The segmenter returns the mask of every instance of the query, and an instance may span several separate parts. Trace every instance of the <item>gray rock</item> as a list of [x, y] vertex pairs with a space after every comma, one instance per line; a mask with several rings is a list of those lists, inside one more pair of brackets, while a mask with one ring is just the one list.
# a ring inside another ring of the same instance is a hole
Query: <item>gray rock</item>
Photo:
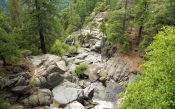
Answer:
[[43, 88], [48, 87], [47, 81], [45, 77], [41, 76], [37, 77], [39, 78], [41, 85], [41, 87], [45, 87]]
[[90, 62], [93, 63], [99, 62], [97, 60], [97, 57], [94, 55], [88, 55], [85, 59], [85, 60]]
[[42, 86], [41, 82], [39, 78], [34, 78], [34, 83], [31, 83], [35, 85], [33, 86], [40, 87]]
[[18, 81], [15, 85], [16, 86], [24, 86], [28, 84], [25, 78], [23, 77], [24, 76], [20, 77]]
[[80, 103], [76, 101], [73, 102], [67, 105], [64, 109], [85, 109], [85, 107]]
[[60, 70], [60, 73], [63, 73], [67, 71], [69, 69], [66, 67], [66, 63], [63, 61], [58, 61], [60, 62], [56, 62], [56, 64]]
[[83, 98], [83, 91], [84, 90], [80, 89], [80, 87], [73, 83], [67, 82], [65, 82], [61, 84], [60, 85], [55, 87], [55, 89], [54, 87], [52, 91], [53, 93], [54, 99], [61, 104], [67, 104], [73, 101]]
[[38, 105], [39, 104], [38, 95], [32, 95], [29, 97], [29, 101], [30, 107], [34, 107]]
[[70, 64], [68, 67], [70, 72], [76, 71], [75, 70], [77, 65], [75, 64]]
[[27, 86], [17, 86], [11, 89], [13, 92], [26, 94], [29, 93], [30, 93], [31, 86], [29, 85]]
[[75, 59], [75, 61], [73, 63], [78, 65], [79, 64], [83, 62], [85, 62], [85, 60]]
[[101, 81], [105, 81], [107, 78], [107, 72], [104, 70], [102, 69], [97, 72], [100, 77], [99, 80]]
[[21, 68], [24, 70], [28, 70], [29, 68], [30, 67], [26, 64], [21, 64], [20, 67]]
[[69, 75], [64, 78], [70, 82], [75, 83], [76, 82], [76, 78], [71, 75]]
[[87, 71], [86, 69], [85, 74], [89, 76], [90, 81], [92, 82], [96, 81], [99, 77], [99, 75], [97, 73], [101, 68], [95, 64], [91, 64], [90, 66], [89, 64]]
[[43, 66], [47, 68], [48, 66], [53, 65], [56, 63], [54, 62], [56, 61], [47, 59], [43, 64]]
[[123, 78], [129, 75], [129, 64], [128, 60], [126, 60], [123, 56], [118, 53], [117, 53], [113, 56], [115, 57], [110, 58], [107, 62], [106, 66], [106, 70], [108, 75], [108, 79], [112, 78], [114, 81], [119, 82], [123, 80]]
[[121, 97], [119, 96], [116, 97], [116, 95], [117, 95], [124, 92], [124, 90], [122, 86], [118, 84], [117, 84], [114, 82], [109, 81], [109, 82], [106, 83], [106, 87], [107, 85], [106, 90], [106, 100], [109, 101], [113, 102], [119, 99]]
[[64, 77], [60, 76], [61, 75], [57, 72], [56, 72], [49, 74], [47, 77], [47, 82], [50, 87], [54, 87], [60, 84], [64, 79]]
[[81, 53], [83, 54], [79, 54], [79, 55], [75, 57], [78, 59], [83, 59], [89, 55], [86, 53]]
[[32, 94], [33, 95], [30, 95], [27, 99], [26, 97], [23, 101], [22, 99], [22, 103], [24, 104], [24, 106], [30, 107], [43, 106], [47, 106], [45, 105], [49, 106], [51, 103], [52, 95], [50, 90], [48, 89], [39, 89], [35, 90]]
[[96, 49], [100, 49], [101, 47], [101, 42], [99, 41], [97, 41], [94, 46], [95, 46]]
[[36, 56], [30, 56], [28, 57], [31, 63], [36, 67], [41, 67], [39, 66], [43, 65], [43, 63], [47, 60], [52, 60], [50, 61], [54, 60], [56, 62], [61, 60], [61, 57], [54, 55], [48, 54], [44, 54], [46, 55]]
[[30, 72], [22, 72], [21, 75], [22, 76], [26, 79], [30, 79], [32, 76], [28, 73]]
[[42, 65], [36, 69], [35, 72], [36, 72], [35, 75], [47, 75], [46, 72], [46, 67], [43, 66], [45, 65]]
[[88, 86], [86, 82], [84, 81], [86, 80], [83, 80], [79, 81], [79, 86], [83, 87], [81, 88], [86, 88]]
[[8, 79], [0, 78], [0, 82], [1, 84], [0, 85], [1, 89], [8, 87], [10, 88], [10, 87], [14, 86], [17, 82], [19, 78], [19, 77], [16, 78], [8, 80], [10, 79]]
[[84, 98], [88, 100], [92, 100], [92, 99], [94, 95], [94, 89], [89, 87], [86, 87], [84, 90]]
[[51, 101], [52, 93], [49, 89], [40, 89], [38, 93], [39, 104], [42, 105], [50, 105]]
[[96, 81], [98, 82], [93, 82], [93, 83], [89, 85], [89, 87], [94, 89], [94, 95], [93, 99], [105, 100], [106, 96], [106, 87], [102, 84], [104, 83], [100, 82]]
[[46, 74], [43, 76], [46, 76], [54, 72], [59, 72], [60, 71], [58, 67], [56, 65], [53, 65], [49, 66], [46, 70]]
[[29, 107], [30, 106], [29, 101], [29, 99], [25, 98], [27, 99], [22, 100], [22, 102], [24, 105], [25, 106]]

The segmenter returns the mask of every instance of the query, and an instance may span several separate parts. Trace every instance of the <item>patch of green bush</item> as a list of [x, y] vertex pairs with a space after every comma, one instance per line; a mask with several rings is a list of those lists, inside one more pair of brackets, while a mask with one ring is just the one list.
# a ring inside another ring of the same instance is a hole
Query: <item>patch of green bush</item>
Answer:
[[71, 54], [73, 54], [77, 52], [77, 50], [75, 46], [69, 46], [69, 48], [68, 52]]
[[63, 43], [59, 40], [56, 40], [51, 49], [51, 54], [55, 54], [56, 55], [62, 56], [66, 53], [68, 53], [72, 54], [76, 53], [79, 46], [78, 44], [72, 45], [71, 46], [65, 43]]
[[[51, 48], [51, 53], [57, 55], [62, 56], [64, 54], [65, 50], [63, 49], [63, 45], [61, 41], [60, 40], [56, 40], [52, 47]], [[65, 44], [64, 47], [66, 47]]]
[[88, 64], [80, 64], [80, 65], [76, 67], [75, 71], [73, 73], [74, 76], [78, 76], [78, 78], [81, 74], [82, 76], [86, 70], [88, 66]]

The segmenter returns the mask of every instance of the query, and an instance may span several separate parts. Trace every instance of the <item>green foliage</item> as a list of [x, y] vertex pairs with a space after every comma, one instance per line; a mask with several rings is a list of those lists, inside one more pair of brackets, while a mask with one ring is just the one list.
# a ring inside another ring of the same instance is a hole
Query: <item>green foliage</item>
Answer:
[[0, 109], [9, 109], [10, 105], [7, 99], [5, 98], [1, 95], [0, 96]]
[[43, 53], [49, 52], [52, 45], [57, 38], [62, 37], [63, 37], [61, 33], [61, 32], [65, 33], [59, 28], [62, 28], [56, 15], [57, 15], [58, 9], [58, 1], [52, 0], [49, 1], [45, 0], [34, 0], [36, 1], [30, 0], [28, 4], [28, 2], [24, 2], [23, 4], [22, 19], [23, 26], [22, 31], [23, 37], [26, 41], [27, 40], [29, 47], [31, 44], [35, 44], [35, 46], [42, 50]]
[[65, 53], [69, 53], [72, 54], [76, 53], [79, 45], [75, 44], [76, 45], [71, 45], [71, 46], [65, 43], [63, 43], [59, 40], [56, 40], [51, 49], [51, 53], [57, 55], [61, 56], [65, 54]]
[[86, 70], [88, 66], [88, 64], [80, 64], [80, 65], [76, 67], [75, 71], [73, 73], [74, 76], [78, 76], [83, 75]]
[[101, 33], [102, 31], [104, 35], [105, 34], [106, 28], [105, 22], [104, 21], [100, 24], [99, 28]]
[[175, 100], [174, 96], [175, 92], [175, 87], [173, 87], [175, 84], [175, 79], [174, 81], [175, 73], [175, 68], [174, 70], [175, 62], [175, 50], [174, 52], [175, 44], [175, 28], [173, 27], [164, 27], [154, 38], [153, 42], [147, 49], [148, 52], [146, 53], [145, 58], [146, 59], [143, 65], [144, 65], [145, 69], [142, 74], [142, 77], [132, 83], [126, 88], [126, 92], [123, 107], [123, 109], [173, 109], [175, 106]]
[[71, 54], [73, 54], [77, 52], [77, 48], [74, 46], [69, 46], [68, 52]]
[[[90, 15], [94, 8], [97, 2], [97, 0], [74, 0], [76, 1], [72, 2], [68, 8], [66, 8], [59, 13], [59, 16], [61, 20], [61, 22], [65, 30], [67, 30], [68, 33], [71, 33], [81, 28], [85, 22], [86, 24], [87, 24], [89, 20], [90, 19], [92, 18], [87, 15]], [[86, 18], [86, 22], [85, 21]]]
[[128, 54], [130, 50], [130, 46], [128, 42], [125, 41], [121, 46], [121, 50], [120, 48], [121, 53]]
[[147, 35], [145, 35], [143, 40], [142, 41], [139, 45], [139, 50], [140, 54], [142, 51], [143, 53], [145, 49], [149, 46], [153, 39], [153, 38]]
[[66, 44], [62, 45], [62, 42], [60, 40], [56, 40], [51, 49], [51, 53], [57, 55], [62, 56], [64, 53], [65, 51], [66, 50], [62, 48], [67, 46], [64, 45]]
[[124, 16], [123, 17], [124, 13], [124, 10], [114, 10], [116, 11], [111, 11], [108, 15], [108, 20], [109, 18], [108, 23], [109, 23], [108, 27], [106, 31], [107, 37], [110, 42], [114, 43], [119, 42], [117, 43], [122, 43], [123, 38], [123, 34], [124, 35], [122, 31], [124, 30], [122, 30], [123, 22], [122, 24], [123, 20]]
[[106, 8], [106, 6], [104, 2], [97, 2], [94, 10], [95, 12], [96, 13], [106, 10], [105, 6]]
[[17, 63], [20, 57], [20, 51], [17, 43], [15, 42], [18, 42], [14, 39], [14, 35], [12, 31], [11, 32], [10, 20], [5, 16], [1, 13], [0, 14], [0, 44], [1, 42], [0, 51], [0, 55], [1, 55], [8, 61], [13, 63]]

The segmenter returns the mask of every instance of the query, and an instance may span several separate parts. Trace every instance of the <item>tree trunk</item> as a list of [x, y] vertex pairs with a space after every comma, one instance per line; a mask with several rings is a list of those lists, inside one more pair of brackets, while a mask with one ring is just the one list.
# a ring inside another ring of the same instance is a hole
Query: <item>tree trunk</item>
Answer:
[[[39, 18], [37, 19], [38, 21], [39, 34], [40, 40], [41, 49], [44, 54], [46, 54], [45, 40], [43, 33], [43, 31], [40, 20], [41, 20], [40, 17], [39, 13], [37, 16]], [[40, 7], [38, 3], [38, 0], [35, 0], [36, 10], [36, 11], [40, 11]]]
[[39, 32], [40, 38], [41, 48], [43, 53], [46, 54], [46, 52], [45, 41], [42, 29], [40, 29]]
[[3, 62], [3, 66], [7, 66], [7, 63], [3, 55], [0, 55], [1, 58]]
[[141, 37], [143, 26], [140, 26], [139, 28], [139, 32], [137, 37], [136, 44], [139, 45]]

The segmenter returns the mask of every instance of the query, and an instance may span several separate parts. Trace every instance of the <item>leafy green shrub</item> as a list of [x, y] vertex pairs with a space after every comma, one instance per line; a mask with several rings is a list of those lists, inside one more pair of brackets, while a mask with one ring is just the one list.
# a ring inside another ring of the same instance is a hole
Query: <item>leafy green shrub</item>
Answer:
[[68, 52], [71, 54], [73, 54], [77, 52], [77, 48], [74, 46], [69, 46], [69, 48]]
[[69, 47], [69, 45], [65, 43], [62, 43], [62, 47], [66, 53], [67, 51], [68, 53]]
[[80, 65], [76, 67], [75, 71], [73, 73], [74, 76], [78, 76], [83, 75], [86, 70], [88, 66], [88, 64], [80, 64]]
[[0, 109], [9, 109], [10, 105], [7, 99], [6, 99], [2, 96], [0, 94]]
[[51, 48], [51, 53], [57, 55], [62, 56], [64, 54], [65, 50], [63, 49], [62, 42], [60, 40], [56, 40], [52, 47]]

